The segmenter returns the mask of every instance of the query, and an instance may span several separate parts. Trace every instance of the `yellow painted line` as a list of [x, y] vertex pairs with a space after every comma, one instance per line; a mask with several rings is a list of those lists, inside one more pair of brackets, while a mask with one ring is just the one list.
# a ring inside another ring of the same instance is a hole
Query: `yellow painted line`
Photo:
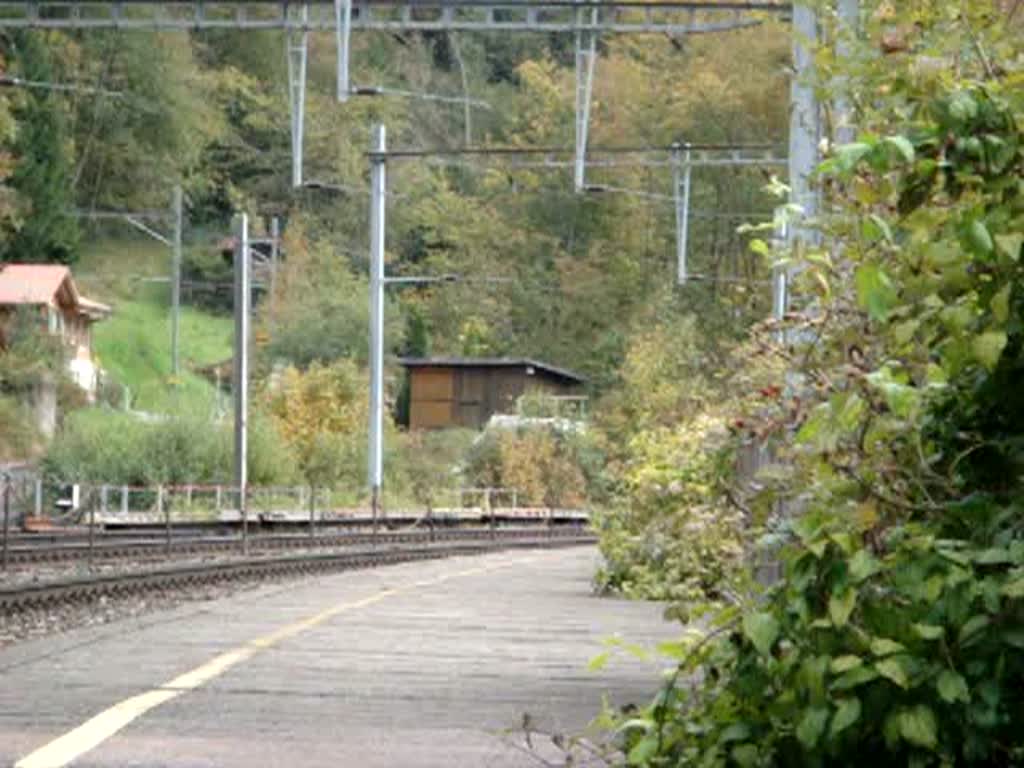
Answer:
[[124, 700], [101, 712], [76, 728], [46, 744], [17, 762], [14, 768], [62, 768], [98, 746], [147, 712], [214, 679], [236, 665], [283, 641], [315, 627], [339, 615], [421, 587], [431, 586], [456, 578], [475, 575], [529, 561], [533, 558], [520, 558], [512, 561], [473, 568], [384, 590], [362, 599], [339, 604], [307, 618], [285, 626], [217, 656], [204, 664], [177, 677], [159, 687]]

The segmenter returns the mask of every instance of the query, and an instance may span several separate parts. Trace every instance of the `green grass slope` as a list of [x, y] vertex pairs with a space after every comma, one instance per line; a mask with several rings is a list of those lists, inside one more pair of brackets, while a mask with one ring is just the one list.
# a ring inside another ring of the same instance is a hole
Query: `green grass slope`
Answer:
[[209, 382], [191, 372], [192, 368], [220, 361], [231, 355], [233, 325], [230, 317], [215, 315], [183, 305], [180, 322], [182, 375], [176, 381], [171, 375], [170, 283], [147, 282], [147, 278], [167, 277], [170, 269], [170, 250], [158, 243], [126, 239], [103, 239], [87, 244], [73, 271], [81, 291], [89, 297], [110, 304], [114, 310], [112, 317], [94, 325], [94, 350], [102, 367], [131, 389], [133, 408], [155, 411], [169, 411], [202, 401], [211, 401], [216, 393]]

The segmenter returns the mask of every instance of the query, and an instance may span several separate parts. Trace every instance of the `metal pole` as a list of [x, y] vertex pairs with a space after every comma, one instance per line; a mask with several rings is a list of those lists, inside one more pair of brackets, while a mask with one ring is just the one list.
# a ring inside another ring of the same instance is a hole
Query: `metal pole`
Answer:
[[292, 187], [301, 187], [303, 178], [303, 152], [304, 116], [308, 39], [308, 32], [305, 24], [308, 20], [308, 5], [303, 5], [301, 11], [303, 27], [299, 32], [288, 32], [287, 47], [289, 78], [289, 98], [291, 118], [292, 160]]
[[180, 373], [180, 314], [181, 292], [182, 244], [183, 212], [183, 194], [180, 184], [173, 189], [172, 210], [174, 229], [172, 243], [172, 255], [171, 302], [172, 306], [171, 329], [171, 371], [173, 376], [177, 377]]
[[585, 186], [585, 166], [589, 129], [590, 109], [594, 71], [596, 60], [596, 44], [597, 34], [594, 30], [598, 19], [598, 10], [596, 6], [591, 9], [591, 23], [593, 27], [587, 32], [583, 31], [583, 9], [577, 9], [576, 14], [577, 29], [575, 39], [575, 72], [576, 76], [574, 186], [576, 193], [581, 192]]
[[[818, 36], [816, 13], [812, 7], [798, 3], [793, 6], [793, 57], [795, 73], [791, 83], [791, 110], [788, 164], [789, 164], [790, 202], [800, 207], [802, 221], [789, 225], [786, 235], [790, 247], [796, 246], [800, 242], [815, 243], [818, 235], [805, 225], [805, 220], [816, 215], [818, 206], [817, 196], [811, 185], [810, 178], [818, 162], [818, 148], [820, 137], [820, 111], [810, 78], [813, 72], [813, 48]], [[773, 307], [776, 320], [782, 320], [788, 309], [788, 275], [779, 269], [773, 282]]]
[[37, 478], [35, 482], [34, 514], [39, 519], [42, 515], [42, 479]]
[[6, 474], [3, 478], [4, 489], [3, 490], [3, 510], [2, 533], [2, 557], [0, 557], [0, 567], [5, 571], [7, 570], [9, 557], [8, 548], [10, 505], [10, 476]]
[[235, 255], [234, 276], [234, 307], [235, 321], [234, 368], [235, 452], [234, 480], [239, 494], [239, 509], [242, 521], [243, 551], [248, 552], [247, 485], [247, 429], [250, 284], [248, 216], [243, 213], [237, 218], [238, 248]]
[[688, 253], [688, 238], [690, 207], [691, 176], [692, 172], [691, 157], [691, 145], [687, 142], [685, 152], [681, 158], [678, 146], [673, 146], [673, 168], [674, 174], [673, 193], [675, 201], [677, 258], [677, 284], [684, 285], [688, 279], [687, 257]]
[[335, 0], [336, 43], [337, 55], [337, 100], [342, 103], [348, 100], [350, 89], [349, 79], [350, 39], [352, 0]]
[[381, 500], [382, 470], [383, 413], [384, 281], [386, 190], [386, 164], [383, 154], [386, 150], [386, 127], [379, 123], [373, 130], [372, 150], [380, 154], [373, 157], [371, 164], [370, 267], [370, 405], [368, 477], [371, 490], [371, 501], [374, 533], [377, 531]]
[[[839, 24], [836, 51], [839, 60], [848, 59], [852, 51], [852, 43], [859, 33], [860, 25], [860, 0], [838, 0], [837, 8]], [[839, 85], [840, 96], [836, 105], [836, 141], [840, 144], [847, 144], [854, 141], [856, 133], [855, 127], [852, 123], [853, 116], [849, 92], [848, 78], [843, 78]]]
[[278, 266], [280, 245], [280, 226], [278, 217], [273, 217], [271, 221], [271, 251], [270, 274], [269, 296], [270, 320], [272, 326], [276, 308], [276, 287]]

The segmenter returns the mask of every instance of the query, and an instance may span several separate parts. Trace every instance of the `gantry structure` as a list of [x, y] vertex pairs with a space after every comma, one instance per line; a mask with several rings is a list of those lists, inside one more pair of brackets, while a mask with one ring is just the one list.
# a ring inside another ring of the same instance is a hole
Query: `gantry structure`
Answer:
[[612, 0], [310, 0], [304, 1], [228, 0], [222, 3], [205, 0], [1, 0], [0, 5], [0, 28], [192, 30], [219, 29], [284, 30], [287, 42], [293, 186], [303, 185], [303, 145], [309, 33], [334, 32], [337, 51], [337, 100], [344, 101], [357, 92], [349, 83], [350, 35], [356, 31], [446, 31], [540, 33], [570, 33], [574, 35], [576, 72], [574, 186], [578, 192], [584, 190], [591, 101], [599, 37], [603, 34], [665, 34], [673, 37], [729, 31], [760, 24], [768, 16], [791, 18], [792, 6], [784, 2], [729, 0]]

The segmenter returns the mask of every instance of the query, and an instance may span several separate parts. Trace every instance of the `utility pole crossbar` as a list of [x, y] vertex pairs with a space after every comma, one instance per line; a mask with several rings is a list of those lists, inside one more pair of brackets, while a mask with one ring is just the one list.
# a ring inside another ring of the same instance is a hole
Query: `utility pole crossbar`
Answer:
[[[303, 31], [336, 31], [339, 51], [347, 53], [347, 33], [356, 30], [399, 31], [489, 31], [574, 32], [580, 29], [614, 33], [687, 35], [718, 32], [759, 24], [764, 17], [789, 18], [792, 11], [789, 3], [745, 2], [616, 2], [549, 0], [316, 0], [299, 4], [290, 0], [231, 0], [215, 3], [204, 0], [111, 0], [107, 2], [72, 1], [6, 0], [0, 3], [0, 28], [197, 30], [202, 29], [283, 29]], [[600, 19], [589, 14], [577, 12], [600, 8]], [[339, 64], [339, 86], [345, 74]]]

